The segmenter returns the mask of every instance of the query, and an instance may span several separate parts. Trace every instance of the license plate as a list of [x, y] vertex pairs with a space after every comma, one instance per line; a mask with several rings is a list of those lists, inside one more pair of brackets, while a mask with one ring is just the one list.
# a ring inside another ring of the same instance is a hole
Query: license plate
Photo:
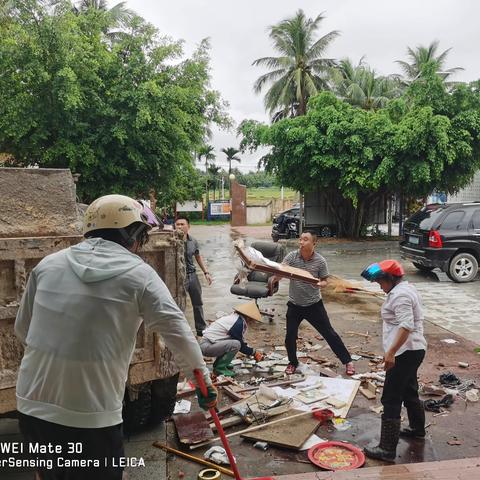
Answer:
[[409, 243], [417, 245], [419, 244], [419, 237], [413, 236], [410, 235], [409, 238]]

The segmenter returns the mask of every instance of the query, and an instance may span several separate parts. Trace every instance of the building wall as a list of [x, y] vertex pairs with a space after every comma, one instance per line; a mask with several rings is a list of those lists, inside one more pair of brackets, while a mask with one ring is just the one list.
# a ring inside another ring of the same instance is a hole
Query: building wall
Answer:
[[473, 180], [471, 184], [465, 188], [461, 190], [456, 194], [448, 197], [448, 201], [451, 203], [459, 202], [463, 202], [480, 201], [480, 172], [476, 173]]
[[247, 205], [247, 225], [262, 224], [270, 222], [272, 218], [272, 204], [270, 201], [268, 204], [260, 205]]

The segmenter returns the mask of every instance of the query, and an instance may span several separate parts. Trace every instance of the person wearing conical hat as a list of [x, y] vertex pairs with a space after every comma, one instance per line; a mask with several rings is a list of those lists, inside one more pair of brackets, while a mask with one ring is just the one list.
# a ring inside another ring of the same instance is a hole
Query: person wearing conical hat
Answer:
[[252, 302], [241, 304], [235, 307], [233, 313], [223, 316], [215, 321], [203, 331], [203, 336], [200, 340], [200, 347], [204, 356], [213, 357], [217, 357], [213, 365], [213, 370], [216, 375], [234, 376], [231, 362], [239, 351], [246, 355], [254, 357], [257, 362], [263, 360], [263, 353], [254, 349], [248, 345], [245, 339], [249, 321], [261, 321], [261, 315], [256, 304], [253, 300]]

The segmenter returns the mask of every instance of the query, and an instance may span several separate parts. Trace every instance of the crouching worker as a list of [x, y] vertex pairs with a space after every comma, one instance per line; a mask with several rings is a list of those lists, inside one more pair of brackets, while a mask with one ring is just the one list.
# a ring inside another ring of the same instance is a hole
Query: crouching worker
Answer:
[[[396, 456], [396, 448], [399, 440], [399, 436], [421, 438], [425, 437], [425, 416], [424, 407], [418, 395], [417, 372], [424, 358], [427, 344], [423, 334], [423, 315], [420, 298], [416, 289], [406, 281], [403, 281], [404, 270], [401, 264], [395, 260], [387, 260], [370, 265], [360, 274], [367, 280], [378, 283], [387, 296], [381, 310], [383, 325], [383, 342], [386, 377], [381, 401], [384, 408], [382, 419], [380, 442], [378, 446], [365, 448], [366, 455], [372, 458], [388, 461], [394, 461]], [[400, 430], [402, 402], [406, 406], [410, 428]]]
[[257, 362], [263, 360], [263, 353], [255, 350], [246, 343], [245, 338], [247, 330], [247, 321], [261, 321], [261, 315], [254, 301], [234, 307], [234, 312], [218, 319], [205, 329], [202, 337], [200, 341], [200, 347], [204, 356], [213, 357], [217, 357], [213, 365], [213, 370], [216, 375], [235, 376], [231, 362], [239, 351], [246, 355], [254, 357]]

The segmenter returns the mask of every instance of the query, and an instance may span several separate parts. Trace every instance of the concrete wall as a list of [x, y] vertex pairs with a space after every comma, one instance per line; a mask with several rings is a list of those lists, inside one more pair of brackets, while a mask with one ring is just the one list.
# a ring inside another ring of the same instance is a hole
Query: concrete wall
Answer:
[[272, 202], [265, 204], [257, 204], [247, 205], [247, 225], [262, 224], [270, 222], [272, 218]]
[[480, 172], [477, 172], [475, 175], [473, 180], [471, 184], [465, 188], [461, 190], [457, 194], [448, 197], [448, 202], [452, 203], [459, 202], [465, 202], [480, 201]]

